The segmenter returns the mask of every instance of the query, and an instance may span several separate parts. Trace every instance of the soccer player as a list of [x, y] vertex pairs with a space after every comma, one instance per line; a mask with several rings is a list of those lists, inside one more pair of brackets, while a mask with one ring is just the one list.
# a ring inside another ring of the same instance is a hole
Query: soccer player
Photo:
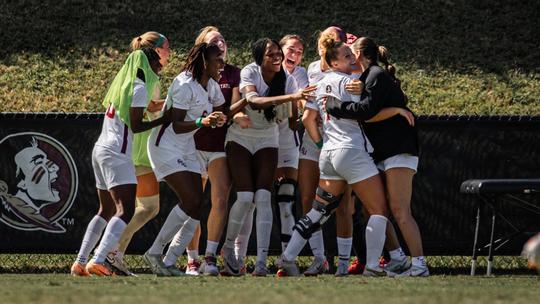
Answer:
[[[151, 130], [134, 134], [132, 158], [134, 163], [137, 181], [136, 207], [133, 217], [127, 226], [120, 239], [118, 249], [108, 254], [106, 261], [111, 264], [116, 273], [123, 275], [134, 275], [125, 264], [123, 258], [127, 248], [135, 232], [136, 232], [159, 213], [159, 185], [151, 168], [147, 153], [147, 143]], [[150, 31], [132, 39], [131, 46], [132, 50], [136, 50], [146, 48], [154, 49], [160, 58], [160, 63], [163, 68], [167, 65], [170, 52], [168, 39], [163, 35], [157, 32]], [[146, 120], [154, 119], [158, 117], [164, 101], [160, 99], [160, 89], [157, 85], [155, 91], [152, 95], [152, 99], [144, 114]]]
[[[412, 124], [414, 118], [407, 105], [407, 98], [401, 89], [399, 81], [395, 75], [395, 67], [388, 62], [388, 52], [386, 48], [378, 45], [371, 38], [361, 37], [351, 46], [362, 74], [359, 79], [366, 85], [361, 95], [363, 103], [346, 102], [340, 103], [327, 103], [327, 110], [330, 115], [340, 118], [358, 119], [369, 122], [363, 123], [363, 128], [374, 148], [373, 156], [377, 166], [384, 176], [385, 186], [390, 208], [408, 246], [412, 257], [412, 267], [407, 267], [409, 263], [403, 263], [406, 257], [400, 247], [390, 249], [391, 260], [385, 268], [391, 275], [395, 273], [399, 276], [429, 276], [429, 271], [424, 259], [420, 232], [411, 212], [412, 181], [418, 165], [418, 147], [417, 130]], [[408, 117], [399, 115], [375, 122], [367, 121], [382, 109], [390, 107], [395, 107], [408, 111]], [[392, 227], [388, 226], [389, 230], [393, 235], [388, 237], [398, 242]], [[384, 68], [378, 65], [379, 61], [384, 64]]]
[[316, 117], [305, 121], [306, 130], [315, 143], [322, 146], [319, 162], [321, 175], [316, 197], [311, 210], [296, 223], [294, 232], [290, 242], [282, 256], [279, 262], [282, 275], [295, 276], [299, 274], [294, 260], [309, 238], [338, 206], [348, 183], [356, 195], [360, 198], [371, 215], [366, 230], [367, 254], [367, 264], [364, 275], [386, 275], [379, 265], [378, 261], [384, 245], [385, 237], [387, 209], [383, 186], [377, 169], [370, 155], [373, 150], [363, 131], [356, 120], [331, 118], [325, 111], [325, 105], [328, 99], [338, 102], [353, 100], [359, 101], [359, 96], [351, 95], [346, 89], [346, 85], [352, 81], [350, 75], [354, 67], [355, 59], [349, 47], [340, 41], [329, 37], [321, 42], [324, 63], [331, 69], [319, 83], [319, 87], [317, 91], [317, 105], [324, 128], [324, 140], [318, 131]]
[[[304, 132], [302, 143], [300, 150], [299, 173], [299, 187], [304, 215], [310, 210], [315, 197], [315, 193], [319, 180], [319, 160], [320, 148], [313, 141], [307, 132]], [[352, 244], [352, 219], [350, 209], [351, 205], [350, 189], [347, 189], [342, 202], [339, 206], [336, 214], [338, 253], [340, 258], [338, 264], [337, 275], [345, 275], [349, 272], [347, 270]], [[314, 256], [313, 262], [303, 274], [307, 276], [315, 276], [328, 270], [328, 263], [324, 254], [324, 243], [323, 234], [321, 229], [317, 229], [308, 240]], [[327, 65], [324, 60], [319, 60], [310, 64], [308, 68], [308, 77], [310, 85], [316, 85], [323, 79], [325, 75], [331, 68]], [[346, 33], [340, 28], [332, 25], [320, 33], [318, 40], [318, 48], [319, 54], [322, 58], [323, 51], [322, 42], [326, 39], [331, 38], [337, 41], [346, 41]], [[310, 120], [319, 117], [317, 108], [311, 110], [308, 106], [304, 108], [303, 120]], [[318, 129], [321, 134], [323, 129]]]
[[[207, 223], [208, 234], [204, 262], [199, 271], [200, 263], [198, 257], [200, 232], [200, 226], [196, 229], [193, 239], [187, 247], [188, 259], [186, 274], [193, 275], [198, 275], [200, 270], [202, 274], [215, 276], [219, 274], [216, 262], [216, 253], [226, 222], [228, 201], [231, 185], [231, 180], [224, 147], [227, 125], [217, 128], [201, 128], [194, 135], [198, 155], [203, 165], [203, 189], [208, 179], [211, 184], [211, 208]], [[236, 102], [241, 98], [239, 90], [240, 74], [240, 69], [230, 64], [226, 64], [220, 72], [220, 77], [218, 83], [226, 102], [222, 106], [225, 113], [229, 112], [231, 102]], [[213, 26], [207, 26], [202, 29], [196, 39], [195, 44], [203, 43], [216, 44], [222, 52], [223, 60], [227, 59], [227, 45], [218, 28]]]
[[[291, 111], [297, 101], [303, 98], [311, 92], [314, 88], [306, 88], [299, 92], [294, 77], [287, 76], [282, 67], [283, 55], [278, 42], [264, 37], [255, 42], [252, 47], [252, 53], [255, 61], [242, 69], [241, 74], [240, 90], [244, 95], [250, 105], [245, 108], [245, 113], [235, 116], [235, 122], [229, 129], [226, 139], [226, 148], [227, 158], [237, 193], [237, 199], [230, 212], [225, 243], [223, 247], [224, 265], [224, 273], [231, 275], [240, 275], [240, 264], [236, 257], [234, 250], [234, 242], [240, 231], [248, 210], [254, 202], [257, 210], [256, 224], [257, 228], [257, 259], [253, 276], [266, 276], [268, 272], [266, 264], [272, 224], [271, 193], [278, 157], [278, 125], [276, 121], [287, 119], [291, 116]], [[251, 127], [245, 129], [236, 121], [243, 115], [247, 115], [251, 122]]]
[[[72, 274], [78, 276], [87, 276], [91, 274], [99, 276], [109, 276], [113, 273], [105, 264], [106, 255], [116, 247], [123, 232], [134, 214], [137, 183], [132, 157], [132, 151], [133, 133], [145, 131], [168, 122], [169, 115], [165, 115], [151, 121], [144, 121], [144, 113], [159, 82], [158, 74], [161, 68], [159, 55], [152, 49], [136, 50], [130, 54], [122, 68], [117, 74], [106, 95], [103, 104], [107, 109], [104, 118], [102, 132], [92, 152], [92, 163], [94, 170], [100, 206], [98, 213], [89, 223], [76, 260], [71, 269]], [[102, 234], [104, 234], [92, 260], [86, 264], [90, 252], [95, 246]]]
[[[182, 255], [186, 247], [191, 240], [199, 223], [203, 195], [201, 175], [201, 165], [197, 155], [194, 139], [194, 134], [199, 128], [208, 127], [221, 127], [226, 121], [226, 116], [220, 111], [225, 101], [217, 82], [220, 76], [220, 71], [224, 65], [222, 52], [216, 44], [201, 43], [193, 47], [190, 51], [182, 73], [175, 78], [169, 89], [164, 107], [164, 111], [171, 109], [171, 123], [153, 131], [149, 138], [148, 145], [148, 151], [150, 162], [158, 180], [164, 180], [178, 196], [179, 202], [170, 212], [158, 235], [150, 248], [143, 256], [155, 274], [162, 276], [179, 276], [184, 274], [176, 266], [177, 257]], [[163, 260], [162, 255], [165, 246], [174, 237]]]

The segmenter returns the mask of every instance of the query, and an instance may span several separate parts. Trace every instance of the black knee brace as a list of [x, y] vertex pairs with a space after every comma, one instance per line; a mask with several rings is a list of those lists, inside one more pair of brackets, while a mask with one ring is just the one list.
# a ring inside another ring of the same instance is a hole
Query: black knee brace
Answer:
[[316, 210], [320, 212], [323, 216], [319, 222], [322, 226], [329, 218], [334, 210], [338, 207], [342, 199], [343, 195], [333, 195], [319, 187], [318, 186], [316, 194], [324, 200], [329, 203], [327, 205], [317, 201], [314, 201], [312, 207]]
[[293, 228], [293, 230], [297, 231], [303, 238], [307, 240], [311, 237], [312, 233], [319, 229], [320, 227], [319, 223], [313, 223], [311, 219], [308, 216], [304, 215], [303, 217], [298, 220]]
[[[284, 178], [276, 184], [276, 202], [294, 202], [296, 199], [295, 192], [296, 194], [297, 182], [293, 179], [288, 178]], [[282, 185], [287, 185], [285, 184], [292, 185], [293, 189], [293, 193], [291, 194], [279, 194], [279, 191]]]

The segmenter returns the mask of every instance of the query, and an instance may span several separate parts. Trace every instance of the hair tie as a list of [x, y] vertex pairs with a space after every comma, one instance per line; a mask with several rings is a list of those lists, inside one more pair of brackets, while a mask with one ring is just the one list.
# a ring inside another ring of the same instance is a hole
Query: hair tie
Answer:
[[166, 39], [166, 37], [164, 35], [160, 34], [159, 33], [159, 37], [154, 44], [154, 47], [161, 47], [164, 43]]
[[137, 40], [140, 42], [142, 39], [141, 35], [140, 37], [139, 35]]

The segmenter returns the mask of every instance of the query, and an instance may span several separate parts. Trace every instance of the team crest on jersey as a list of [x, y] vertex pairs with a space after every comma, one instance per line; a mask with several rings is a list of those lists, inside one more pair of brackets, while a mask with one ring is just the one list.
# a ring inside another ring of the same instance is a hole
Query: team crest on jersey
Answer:
[[332, 92], [332, 88], [331, 85], [327, 85], [325, 89], [326, 93], [331, 93]]
[[0, 165], [3, 169], [0, 174], [0, 221], [13, 228], [28, 231], [42, 231], [54, 233], [64, 233], [66, 230], [59, 222], [70, 209], [76, 196], [78, 184], [78, 174], [74, 161], [67, 149], [55, 139], [45, 134], [32, 132], [12, 134], [0, 140]]

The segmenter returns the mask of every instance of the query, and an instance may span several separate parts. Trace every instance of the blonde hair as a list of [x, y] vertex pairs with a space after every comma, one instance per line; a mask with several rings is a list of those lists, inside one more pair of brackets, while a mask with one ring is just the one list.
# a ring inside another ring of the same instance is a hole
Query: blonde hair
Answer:
[[322, 53], [321, 60], [327, 67], [331, 67], [331, 61], [337, 59], [338, 53], [339, 48], [345, 44], [336, 38], [335, 34], [326, 37], [320, 38], [318, 42], [321, 49], [322, 49]]
[[132, 50], [136, 50], [146, 48], [152, 48], [161, 47], [167, 39], [165, 36], [157, 32], [153, 31], [150, 31], [132, 39], [131, 46]]
[[195, 45], [197, 45], [204, 42], [206, 35], [211, 32], [219, 32], [219, 30], [217, 27], [213, 26], [206, 26], [200, 30], [198, 35], [195, 40]]

